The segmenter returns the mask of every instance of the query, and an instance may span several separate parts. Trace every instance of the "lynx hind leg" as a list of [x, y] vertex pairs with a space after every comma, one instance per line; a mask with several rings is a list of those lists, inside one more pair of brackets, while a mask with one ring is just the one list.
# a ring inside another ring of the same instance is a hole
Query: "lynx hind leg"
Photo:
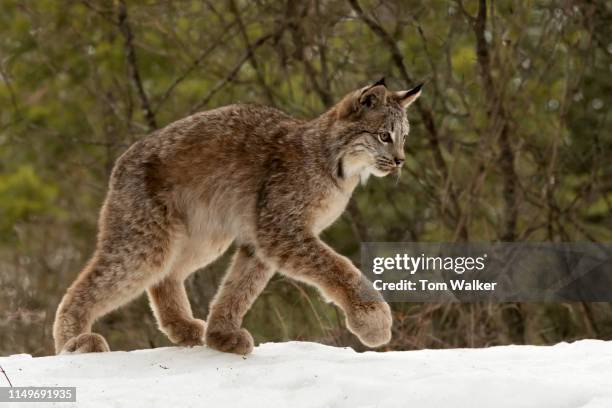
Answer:
[[240, 246], [236, 252], [226, 275], [217, 294], [212, 302], [208, 319], [208, 326], [206, 334], [206, 342], [208, 346], [220, 351], [244, 355], [251, 353], [253, 346], [253, 339], [250, 333], [245, 329], [241, 328], [242, 321], [247, 312], [258, 296], [263, 290], [275, 271], [255, 255], [253, 248], [246, 246]]
[[86, 352], [109, 351], [108, 345], [100, 334], [91, 333], [91, 327], [96, 319], [123, 305], [141, 294], [149, 284], [164, 272], [162, 263], [150, 264], [143, 262], [131, 262], [127, 259], [113, 260], [101, 257], [92, 262], [81, 274], [65, 295], [57, 311], [54, 326], [54, 334], [56, 353], [71, 352]]
[[67, 291], [58, 307], [53, 329], [56, 353], [73, 352], [86, 352], [109, 351], [108, 345], [101, 335], [90, 332], [95, 320], [135, 298], [155, 281], [160, 279], [171, 266], [173, 251], [170, 243], [168, 230], [159, 228], [159, 222], [154, 227], [143, 222], [132, 224], [116, 230], [114, 234], [108, 234], [99, 244], [99, 249], [90, 262]]
[[186, 292], [183, 279], [173, 274], [167, 277], [152, 287], [148, 289], [148, 294], [151, 306], [158, 323], [159, 329], [175, 344], [182, 346], [196, 346], [204, 344], [205, 328], [205, 321], [193, 317], [192, 312]]

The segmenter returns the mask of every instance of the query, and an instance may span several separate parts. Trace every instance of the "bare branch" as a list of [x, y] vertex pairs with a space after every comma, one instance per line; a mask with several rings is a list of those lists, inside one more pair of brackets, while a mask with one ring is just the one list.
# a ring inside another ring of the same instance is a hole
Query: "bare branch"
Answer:
[[235, 0], [230, 0], [230, 8], [235, 17], [235, 21], [237, 22], [242, 39], [248, 52], [248, 59], [256, 74], [258, 83], [264, 92], [267, 100], [270, 104], [274, 104], [275, 99], [271, 89], [266, 83], [262, 70], [252, 49], [252, 46], [248, 37], [247, 31]]
[[133, 41], [133, 34], [128, 20], [127, 7], [124, 0], [118, 0], [118, 26], [124, 38], [124, 44], [129, 75], [137, 91], [145, 119], [150, 131], [155, 130], [157, 127], [156, 119], [143, 86], [137, 64], [136, 56]]
[[[517, 190], [518, 179], [514, 166], [514, 154], [510, 140], [510, 125], [508, 115], [503, 105], [501, 96], [496, 88], [491, 70], [491, 65], [489, 49], [485, 35], [487, 16], [487, 5], [486, 0], [480, 0], [477, 15], [470, 20], [476, 39], [476, 53], [479, 72], [490, 108], [487, 113], [491, 123], [496, 123], [500, 126], [498, 143], [500, 150], [499, 164], [503, 175], [503, 186], [504, 214], [505, 220], [503, 230], [500, 237], [501, 241], [514, 241], [517, 236], [516, 228], [518, 215]], [[495, 126], [491, 126], [493, 131]]]
[[306, 52], [307, 45], [304, 41], [305, 33], [301, 20], [307, 16], [309, 4], [307, 3], [303, 4], [303, 9], [299, 9], [301, 2], [289, 1], [287, 11], [289, 22], [288, 24], [296, 50], [295, 54], [297, 59], [301, 61], [311, 84], [325, 107], [328, 108], [332, 106], [334, 102], [330, 89], [325, 87], [321, 86], [318, 79], [320, 75], [310, 60]]
[[2, 367], [1, 365], [0, 367], [0, 372], [3, 374], [7, 381], [10, 387], [14, 387], [13, 386], [6, 372]]
[[[428, 141], [433, 154], [436, 165], [442, 176], [444, 184], [447, 186], [449, 196], [453, 210], [452, 216], [456, 227], [459, 219], [461, 219], [461, 209], [457, 195], [452, 181], [449, 177], [448, 169], [441, 150], [438, 131], [434, 120], [433, 113], [418, 99], [415, 104], [423, 121], [425, 127], [428, 133]], [[365, 24], [380, 38], [390, 51], [393, 62], [397, 67], [404, 81], [409, 85], [414, 83], [403, 61], [402, 55], [396, 42], [386, 30], [376, 21], [365, 13], [359, 4], [357, 0], [349, 0], [354, 11]], [[468, 231], [466, 225], [460, 225], [458, 236], [463, 240], [468, 240]], [[446, 215], [445, 206], [441, 206], [442, 216]]]
[[222, 79], [214, 86], [213, 86], [200, 102], [191, 109], [191, 113], [195, 112], [207, 105], [210, 101], [224, 86], [233, 81], [236, 76], [242, 67], [249, 59], [251, 54], [268, 41], [279, 37], [285, 29], [284, 25], [272, 33], [264, 35], [257, 39], [247, 51], [234, 66], [223, 79]]
[[167, 101], [174, 89], [192, 73], [211, 53], [224, 43], [224, 36], [235, 26], [236, 22], [232, 22], [226, 27], [218, 41], [214, 42], [199, 55], [182, 74], [177, 77], [166, 90], [160, 99], [154, 111], [158, 112], [162, 105]]
[[17, 98], [12, 85], [10, 82], [8, 75], [4, 68], [2, 60], [0, 62], [0, 76], [5, 85], [10, 97], [11, 103], [13, 107], [14, 113], [16, 118], [20, 118], [21, 115]]

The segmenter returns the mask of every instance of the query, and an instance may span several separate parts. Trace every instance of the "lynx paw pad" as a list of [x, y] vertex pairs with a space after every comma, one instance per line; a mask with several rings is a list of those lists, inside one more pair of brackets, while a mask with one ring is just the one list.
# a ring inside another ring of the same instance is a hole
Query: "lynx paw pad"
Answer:
[[193, 319], [191, 320], [177, 321], [167, 325], [162, 329], [173, 343], [180, 346], [189, 347], [204, 345], [204, 340], [206, 328], [206, 325], [204, 321], [199, 319]]
[[206, 344], [210, 347], [219, 351], [233, 353], [243, 355], [249, 354], [252, 352], [254, 343], [252, 336], [246, 329], [239, 329], [237, 330], [225, 332], [219, 331], [208, 332], [206, 335]]
[[84, 333], [74, 337], [67, 342], [62, 349], [61, 354], [76, 353], [83, 353], [106, 352], [111, 351], [104, 337], [96, 333]]
[[372, 348], [381, 346], [389, 342], [391, 338], [391, 334], [392, 318], [390, 309], [387, 303], [383, 302], [368, 302], [368, 303], [356, 306], [347, 315], [347, 326], [351, 332], [355, 334], [360, 340], [365, 345]]

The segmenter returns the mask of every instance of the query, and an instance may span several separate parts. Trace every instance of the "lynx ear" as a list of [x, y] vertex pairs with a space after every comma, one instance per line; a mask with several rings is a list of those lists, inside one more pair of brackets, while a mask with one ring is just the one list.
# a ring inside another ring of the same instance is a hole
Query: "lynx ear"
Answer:
[[395, 94], [398, 101], [403, 108], [406, 108], [412, 104], [421, 94], [421, 89], [424, 83], [422, 83], [407, 91], [400, 91]]
[[338, 117], [342, 119], [357, 115], [364, 110], [374, 108], [386, 102], [387, 93], [385, 83], [385, 79], [384, 77], [373, 84], [352, 92], [346, 96], [338, 103], [337, 107]]
[[385, 88], [384, 82], [384, 78], [383, 78], [374, 84], [362, 90], [358, 100], [361, 106], [367, 108], [374, 108], [386, 102], [386, 96], [387, 92]]

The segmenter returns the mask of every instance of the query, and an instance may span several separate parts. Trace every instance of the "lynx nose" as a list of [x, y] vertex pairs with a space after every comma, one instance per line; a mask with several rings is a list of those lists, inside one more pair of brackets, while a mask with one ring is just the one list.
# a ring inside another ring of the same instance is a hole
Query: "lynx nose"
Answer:
[[403, 164], [405, 160], [402, 158], [395, 158], [394, 160], [395, 164], [397, 167], [401, 167]]

